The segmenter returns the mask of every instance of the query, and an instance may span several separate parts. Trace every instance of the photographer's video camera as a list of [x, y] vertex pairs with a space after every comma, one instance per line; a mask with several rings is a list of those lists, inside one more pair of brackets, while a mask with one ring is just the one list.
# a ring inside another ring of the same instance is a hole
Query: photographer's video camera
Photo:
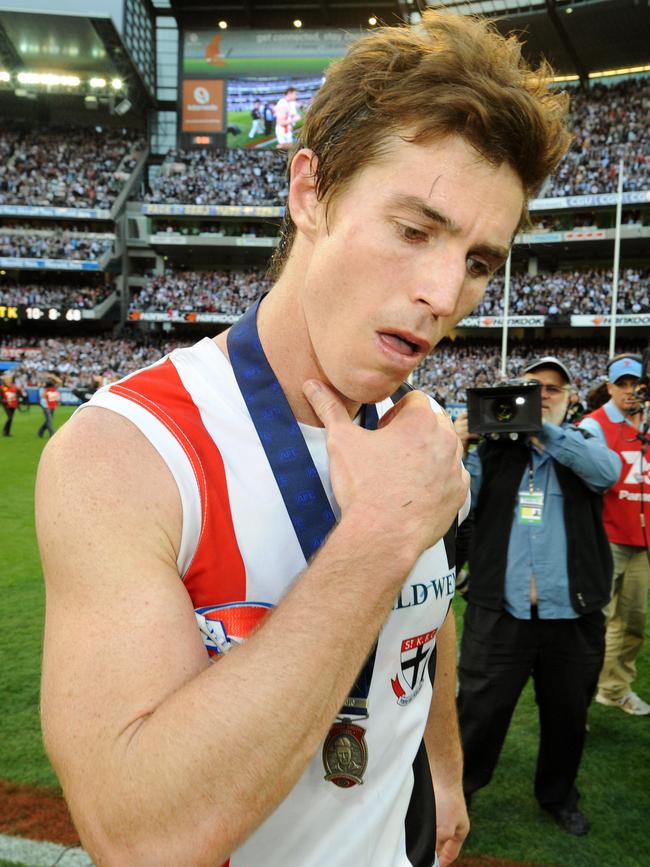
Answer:
[[497, 437], [503, 436], [515, 439], [517, 434], [538, 433], [542, 430], [542, 405], [541, 384], [535, 380], [513, 379], [496, 386], [469, 388], [467, 394], [468, 431], [473, 433]]

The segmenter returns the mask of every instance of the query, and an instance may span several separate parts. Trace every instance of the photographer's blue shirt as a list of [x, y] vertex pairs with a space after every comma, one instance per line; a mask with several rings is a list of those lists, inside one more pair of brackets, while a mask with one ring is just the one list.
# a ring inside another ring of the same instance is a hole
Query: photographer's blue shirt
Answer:
[[[531, 619], [530, 587], [533, 575], [536, 583], [538, 614], [541, 619], [569, 619], [579, 617], [570, 602], [567, 563], [567, 547], [563, 508], [563, 496], [554, 467], [555, 460], [572, 470], [595, 493], [604, 493], [619, 477], [621, 465], [619, 456], [608, 448], [597, 436], [586, 437], [575, 428], [545, 422], [539, 438], [544, 450], [530, 444], [533, 489], [544, 494], [542, 520], [540, 524], [521, 524], [518, 520], [518, 503], [513, 516], [508, 551], [504, 593], [504, 605], [509, 614], [519, 619]], [[477, 450], [466, 455], [465, 464], [471, 476], [472, 503], [476, 503], [482, 480], [482, 466]], [[527, 466], [520, 483], [519, 492], [529, 492], [530, 474]]]

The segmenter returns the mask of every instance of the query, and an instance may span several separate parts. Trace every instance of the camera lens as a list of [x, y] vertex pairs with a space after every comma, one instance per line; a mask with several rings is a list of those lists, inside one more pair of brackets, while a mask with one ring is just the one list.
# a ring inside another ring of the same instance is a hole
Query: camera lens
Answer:
[[494, 402], [494, 414], [497, 421], [504, 423], [512, 421], [517, 413], [517, 406], [512, 398], [503, 398]]

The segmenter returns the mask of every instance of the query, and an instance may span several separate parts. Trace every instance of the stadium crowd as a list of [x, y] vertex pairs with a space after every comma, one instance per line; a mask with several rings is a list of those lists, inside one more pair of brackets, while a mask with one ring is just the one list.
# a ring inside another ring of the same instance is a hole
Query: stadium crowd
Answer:
[[101, 385], [110, 382], [157, 360], [177, 346], [178, 342], [155, 339], [145, 341], [126, 338], [114, 339], [101, 336], [34, 338], [14, 336], [0, 338], [0, 356], [4, 359], [15, 359], [19, 364], [13, 371], [17, 383], [24, 387], [38, 385], [46, 375], [55, 375], [61, 386], [72, 390], [86, 388], [92, 391]]
[[[15, 375], [25, 385], [34, 384], [46, 374], [55, 374], [64, 386], [74, 389], [94, 381], [96, 385], [114, 380], [155, 361], [177, 346], [190, 344], [201, 338], [197, 335], [178, 339], [151, 337], [144, 339], [93, 337], [36, 339], [14, 336], [0, 338], [0, 357], [5, 359], [13, 357], [20, 363]], [[414, 373], [414, 385], [436, 395], [446, 403], [465, 403], [467, 387], [493, 385], [502, 379], [501, 372], [500, 344], [482, 339], [460, 338], [442, 342]], [[531, 359], [550, 354], [558, 355], [569, 367], [581, 399], [585, 399], [590, 388], [602, 380], [608, 356], [607, 346], [603, 343], [557, 340], [553, 342], [530, 341], [510, 344], [507, 362], [507, 377], [517, 377]], [[643, 347], [637, 343], [625, 343], [625, 352], [641, 352]]]
[[616, 191], [619, 159], [624, 158], [624, 189], [628, 191], [650, 189], [650, 76], [628, 79], [612, 85], [593, 84], [588, 92], [577, 90], [572, 93], [571, 121], [574, 137], [568, 153], [542, 194], [546, 197], [553, 196], [582, 195]]
[[[612, 269], [593, 269], [545, 272], [532, 275], [515, 273], [511, 275], [509, 306], [510, 315], [599, 314], [607, 314], [611, 312]], [[645, 313], [650, 311], [650, 270], [637, 268], [622, 268], [619, 273], [617, 309], [619, 313]], [[476, 316], [493, 316], [503, 314], [504, 292], [504, 273], [499, 273], [491, 280], [484, 297], [472, 314]]]
[[[498, 343], [475, 339], [458, 339], [454, 341], [443, 341], [414, 373], [414, 385], [435, 395], [446, 403], [465, 403], [467, 387], [491, 386], [502, 380], [500, 347]], [[561, 358], [570, 371], [581, 399], [586, 399], [587, 392], [593, 385], [602, 380], [608, 358], [608, 347], [604, 344], [558, 340], [551, 342], [514, 342], [509, 345], [506, 369], [506, 378], [518, 377], [531, 360], [548, 355], [555, 355]], [[641, 353], [643, 346], [630, 343], [624, 351]]]
[[230, 149], [223, 153], [209, 151], [203, 149], [194, 151], [174, 150], [170, 151], [151, 185], [151, 192], [145, 195], [146, 202], [158, 202], [202, 205], [217, 204], [246, 206], [257, 205], [284, 205], [288, 191], [286, 176], [286, 154], [271, 150]]
[[97, 260], [111, 249], [113, 242], [107, 239], [91, 238], [85, 238], [81, 235], [73, 235], [66, 231], [49, 234], [39, 234], [7, 233], [3, 231], [0, 235], [0, 256], [6, 257], [29, 258], [42, 258], [76, 260]]
[[228, 221], [191, 223], [174, 221], [166, 222], [161, 221], [153, 225], [152, 233], [161, 234], [179, 235], [188, 237], [212, 235], [222, 237], [278, 237], [278, 224], [271, 222], [250, 222]]
[[[611, 84], [593, 84], [588, 93], [577, 89], [572, 92], [572, 125], [575, 137], [567, 156], [541, 193], [542, 197], [580, 195], [616, 191], [618, 159], [625, 158], [625, 190], [650, 189], [650, 77], [646, 76]], [[223, 154], [200, 150], [191, 151], [175, 150], [169, 152], [145, 199], [149, 202], [197, 204], [262, 205], [284, 205], [287, 191], [285, 168], [287, 155], [269, 150], [232, 149]]]
[[189, 311], [235, 315], [241, 314], [252, 302], [271, 287], [271, 281], [265, 277], [264, 271], [252, 269], [243, 271], [172, 272], [155, 277], [142, 289], [132, 296], [130, 310], [147, 310], [189, 312]]
[[[169, 310], [241, 314], [250, 303], [270, 288], [271, 282], [264, 276], [264, 271], [251, 269], [246, 271], [169, 272], [153, 278], [144, 288], [133, 295], [130, 310]], [[611, 308], [612, 274], [610, 269], [589, 269], [585, 270], [542, 272], [534, 276], [514, 273], [511, 277], [509, 315], [608, 314]], [[617, 308], [620, 313], [650, 313], [650, 270], [635, 268], [623, 268], [619, 275]], [[503, 314], [504, 274], [498, 274], [492, 280], [482, 301], [473, 312], [473, 316], [493, 316]]]
[[90, 309], [101, 303], [115, 290], [112, 286], [82, 286], [50, 284], [28, 284], [13, 281], [0, 283], [0, 306], [20, 306], [59, 307], [83, 309]]
[[134, 166], [138, 152], [143, 149], [143, 143], [126, 130], [116, 131], [85, 128], [42, 131], [0, 131], [0, 204], [108, 209], [113, 204]]

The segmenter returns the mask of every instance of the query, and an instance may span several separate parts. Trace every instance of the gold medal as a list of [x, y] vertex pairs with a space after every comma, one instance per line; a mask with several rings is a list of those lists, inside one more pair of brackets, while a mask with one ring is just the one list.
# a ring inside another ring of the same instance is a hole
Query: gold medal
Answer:
[[366, 769], [368, 760], [367, 745], [365, 739], [365, 730], [361, 727], [352, 723], [348, 718], [333, 724], [323, 745], [323, 763], [326, 773], [324, 779], [332, 782], [339, 787], [346, 788], [363, 783], [363, 775]]

